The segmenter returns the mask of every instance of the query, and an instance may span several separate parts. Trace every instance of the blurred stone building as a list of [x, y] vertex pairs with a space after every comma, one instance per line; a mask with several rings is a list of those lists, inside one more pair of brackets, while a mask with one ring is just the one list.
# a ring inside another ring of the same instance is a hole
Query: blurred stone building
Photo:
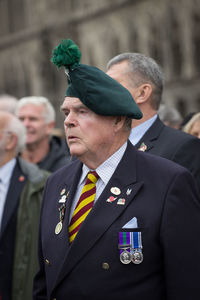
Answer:
[[0, 93], [8, 93], [18, 97], [30, 95], [42, 95], [48, 97], [56, 108], [59, 116], [57, 125], [62, 127], [62, 119], [60, 118], [59, 107], [62, 102], [66, 86], [66, 78], [62, 69], [58, 72], [50, 61], [52, 49], [64, 38], [71, 38], [79, 45], [82, 52], [82, 63], [95, 65], [105, 71], [107, 61], [113, 56], [122, 52], [139, 52], [151, 56], [159, 62], [165, 73], [166, 84], [163, 102], [170, 105], [177, 107], [183, 116], [188, 112], [200, 110], [200, 0], [100, 0], [0, 0]]

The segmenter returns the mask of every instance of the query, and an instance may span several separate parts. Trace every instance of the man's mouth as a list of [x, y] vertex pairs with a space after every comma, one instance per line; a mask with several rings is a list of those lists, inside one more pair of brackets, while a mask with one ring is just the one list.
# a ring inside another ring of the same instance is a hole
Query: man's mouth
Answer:
[[71, 136], [67, 136], [69, 137], [67, 138], [69, 142], [71, 142], [77, 140], [79, 138], [77, 136], [69, 135]]

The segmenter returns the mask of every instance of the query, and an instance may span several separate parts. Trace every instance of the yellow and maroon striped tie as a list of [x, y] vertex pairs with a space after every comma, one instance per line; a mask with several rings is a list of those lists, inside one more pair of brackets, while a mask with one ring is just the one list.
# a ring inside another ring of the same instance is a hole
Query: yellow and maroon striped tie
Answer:
[[76, 236], [81, 226], [81, 225], [89, 213], [93, 206], [96, 192], [96, 183], [99, 177], [97, 173], [93, 171], [88, 172], [88, 173], [86, 182], [82, 190], [79, 200], [73, 213], [71, 221], [69, 227], [69, 239], [70, 243], [72, 243]]

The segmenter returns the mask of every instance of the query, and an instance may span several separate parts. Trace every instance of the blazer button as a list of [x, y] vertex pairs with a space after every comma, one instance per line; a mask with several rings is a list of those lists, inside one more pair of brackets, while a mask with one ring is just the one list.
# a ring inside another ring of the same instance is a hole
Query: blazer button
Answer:
[[103, 264], [102, 262], [102, 267], [104, 270], [108, 270], [110, 267], [108, 263], [104, 262]]

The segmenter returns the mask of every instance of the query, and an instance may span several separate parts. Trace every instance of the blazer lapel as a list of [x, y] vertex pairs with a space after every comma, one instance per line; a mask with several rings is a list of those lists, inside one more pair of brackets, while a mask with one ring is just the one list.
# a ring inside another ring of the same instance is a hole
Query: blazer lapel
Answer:
[[[112, 224], [124, 211], [133, 200], [136, 195], [143, 184], [142, 182], [136, 182], [136, 152], [133, 147], [129, 142], [128, 146], [124, 156], [106, 187], [94, 206], [78, 233], [74, 241], [67, 252], [65, 260], [62, 266], [57, 279], [56, 285], [62, 280], [83, 257], [90, 249], [101, 237], [105, 232]], [[118, 187], [122, 193], [116, 197], [117, 198], [113, 204], [106, 201], [112, 195], [111, 190], [112, 187]], [[125, 201], [124, 205], [118, 205], [119, 201], [123, 201], [121, 200]], [[101, 224], [100, 228], [92, 225], [92, 224]], [[133, 168], [130, 168], [130, 161], [132, 162]], [[104, 220], [102, 223], [102, 216], [104, 216]]]
[[154, 145], [155, 141], [159, 138], [160, 134], [164, 127], [164, 125], [159, 118], [158, 116], [155, 121], [152, 125], [147, 131], [137, 144], [135, 146], [137, 149], [142, 151], [147, 152], [154, 147]]
[[6, 199], [3, 216], [2, 221], [1, 236], [5, 231], [7, 226], [14, 212], [16, 211], [21, 192], [23, 188], [26, 181], [26, 177], [25, 176], [22, 172], [17, 161], [16, 165], [13, 171], [12, 177], [11, 178], [9, 187]]

